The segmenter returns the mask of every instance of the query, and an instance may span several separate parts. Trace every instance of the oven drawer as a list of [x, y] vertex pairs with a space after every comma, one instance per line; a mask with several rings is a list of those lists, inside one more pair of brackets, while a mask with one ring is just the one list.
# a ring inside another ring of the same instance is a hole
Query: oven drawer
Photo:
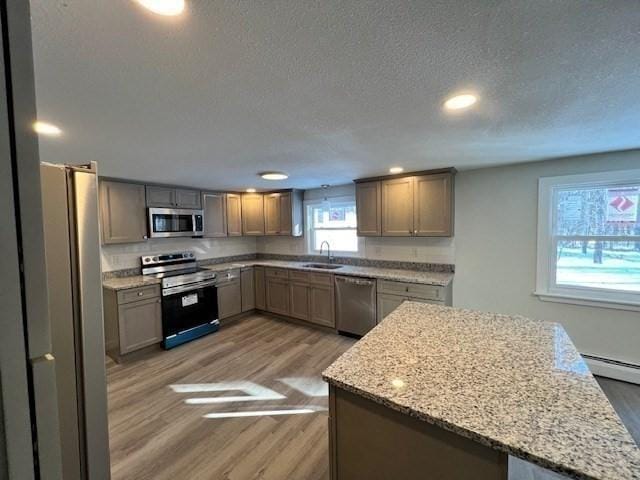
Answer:
[[160, 285], [149, 285], [151, 286], [140, 287], [117, 291], [117, 300], [118, 304], [123, 304], [146, 299], [155, 298], [160, 296]]

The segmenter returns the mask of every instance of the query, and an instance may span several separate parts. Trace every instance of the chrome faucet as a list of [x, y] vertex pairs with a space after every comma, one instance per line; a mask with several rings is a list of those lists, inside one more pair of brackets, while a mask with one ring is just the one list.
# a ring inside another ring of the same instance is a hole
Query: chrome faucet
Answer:
[[328, 245], [327, 246], [327, 259], [328, 263], [331, 263], [332, 262], [332, 258], [330, 252], [330, 245], [328, 241], [323, 241], [321, 244], [320, 251], [320, 255], [322, 255], [323, 251], [324, 244]]

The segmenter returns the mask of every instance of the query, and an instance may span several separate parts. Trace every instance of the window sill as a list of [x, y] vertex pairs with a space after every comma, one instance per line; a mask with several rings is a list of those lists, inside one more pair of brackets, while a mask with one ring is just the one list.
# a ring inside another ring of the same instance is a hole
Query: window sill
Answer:
[[589, 298], [560, 293], [556, 293], [535, 291], [533, 294], [537, 296], [542, 301], [577, 305], [602, 308], [633, 311], [640, 311], [640, 303], [636, 302], [624, 301], [589, 297]]

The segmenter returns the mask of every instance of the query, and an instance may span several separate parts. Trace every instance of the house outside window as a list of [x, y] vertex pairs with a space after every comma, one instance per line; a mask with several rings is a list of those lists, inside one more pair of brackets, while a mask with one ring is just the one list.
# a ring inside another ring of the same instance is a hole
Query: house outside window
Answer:
[[640, 170], [541, 178], [539, 184], [538, 253], [536, 293], [544, 300], [593, 305], [636, 310], [640, 309]]
[[310, 254], [319, 254], [321, 245], [324, 240], [330, 243], [332, 255], [353, 255], [358, 253], [358, 246], [356, 211], [355, 199], [347, 197], [338, 197], [306, 204], [307, 225], [308, 233], [307, 237], [308, 241], [307, 249]]

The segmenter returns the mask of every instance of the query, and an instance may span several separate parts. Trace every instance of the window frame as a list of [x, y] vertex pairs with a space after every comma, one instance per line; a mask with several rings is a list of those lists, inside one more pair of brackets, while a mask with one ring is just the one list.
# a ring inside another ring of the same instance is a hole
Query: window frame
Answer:
[[555, 235], [553, 231], [556, 212], [554, 206], [555, 191], [573, 188], [609, 187], [618, 185], [623, 186], [633, 183], [640, 184], [640, 169], [538, 178], [538, 222], [536, 288], [534, 293], [540, 300], [547, 301], [625, 310], [640, 311], [640, 293], [569, 285], [558, 285], [556, 281], [557, 243], [562, 240], [581, 239], [614, 241], [619, 240], [624, 241], [635, 237], [611, 235], [600, 236], [570, 235]]
[[331, 247], [331, 256], [358, 257], [362, 249], [361, 239], [357, 234], [357, 221], [355, 227], [351, 228], [338, 227], [332, 228], [313, 228], [312, 209], [315, 206], [321, 205], [327, 202], [331, 204], [353, 203], [354, 208], [357, 208], [355, 196], [339, 196], [335, 197], [328, 197], [324, 199], [305, 200], [304, 207], [306, 238], [306, 253], [310, 255], [319, 255], [320, 251], [314, 248], [314, 230], [352, 230], [356, 233], [357, 243], [357, 251], [347, 251], [335, 249]]

